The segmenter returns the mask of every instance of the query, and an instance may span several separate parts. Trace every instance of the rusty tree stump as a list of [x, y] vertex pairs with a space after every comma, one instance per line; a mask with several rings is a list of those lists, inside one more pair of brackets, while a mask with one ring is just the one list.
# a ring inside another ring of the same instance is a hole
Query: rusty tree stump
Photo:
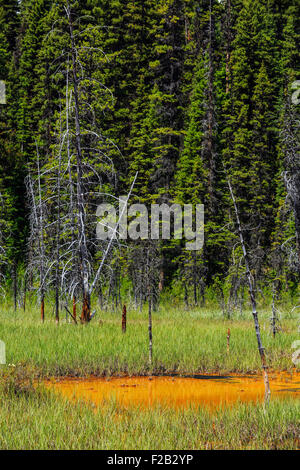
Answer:
[[229, 353], [230, 345], [230, 339], [231, 333], [229, 328], [228, 327], [227, 336], [227, 353]]
[[44, 300], [42, 297], [41, 304], [41, 320], [44, 324], [45, 315]]

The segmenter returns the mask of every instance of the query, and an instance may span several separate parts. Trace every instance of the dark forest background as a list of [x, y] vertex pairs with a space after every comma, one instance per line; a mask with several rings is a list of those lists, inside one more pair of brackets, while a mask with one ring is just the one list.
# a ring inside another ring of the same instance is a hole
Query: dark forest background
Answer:
[[[223, 305], [237, 306], [243, 303], [247, 289], [247, 281], [228, 184], [230, 180], [236, 199], [251, 266], [251, 272], [257, 293], [275, 292], [277, 299], [286, 292], [297, 293], [300, 267], [300, 193], [298, 88], [299, 72], [300, 3], [296, 0], [127, 0], [48, 1], [44, 0], [0, 1], [0, 79], [6, 82], [7, 103], [0, 106], [0, 264], [2, 289], [12, 291], [16, 303], [20, 303], [25, 292], [36, 290], [43, 296], [54, 291], [57, 299], [79, 299], [87, 276], [91, 285], [106, 247], [93, 242], [94, 225], [93, 220], [97, 204], [128, 193], [135, 174], [139, 172], [131, 197], [131, 202], [154, 203], [205, 204], [205, 244], [200, 252], [186, 252], [184, 240], [128, 241], [125, 246], [114, 244], [93, 291], [103, 303], [111, 301], [117, 306], [125, 295], [130, 295], [137, 305], [142, 305], [151, 291], [154, 306], [165, 291], [191, 304], [203, 304], [208, 292], [214, 292]], [[79, 224], [81, 202], [84, 206], [84, 224]], [[78, 184], [84, 200], [79, 201]]]

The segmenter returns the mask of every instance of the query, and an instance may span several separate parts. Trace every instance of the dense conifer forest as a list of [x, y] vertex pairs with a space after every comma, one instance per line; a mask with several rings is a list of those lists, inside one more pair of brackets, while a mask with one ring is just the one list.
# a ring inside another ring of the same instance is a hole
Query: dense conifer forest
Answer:
[[[234, 194], [249, 259], [251, 276], [257, 295], [273, 294], [274, 299], [297, 293], [300, 265], [299, 74], [300, 3], [296, 0], [69, 0], [0, 0], [0, 78], [6, 86], [6, 104], [0, 104], [0, 279], [2, 292], [12, 296], [16, 305], [26, 303], [26, 294], [35, 292], [41, 300], [42, 318], [46, 296], [54, 296], [57, 322], [62, 303], [76, 319], [76, 303], [83, 301], [82, 320], [89, 320], [92, 314], [90, 296], [97, 296], [102, 307], [111, 302], [118, 307], [128, 297], [139, 307], [148, 299], [155, 309], [160, 297], [172, 293], [187, 304], [204, 304], [208, 295], [215, 295], [225, 312], [242, 306], [248, 289], [247, 279], [229, 184]], [[99, 272], [108, 245], [95, 239], [96, 207], [103, 202], [118, 203], [118, 198], [129, 193], [131, 187], [130, 202], [146, 204], [205, 204], [205, 246], [199, 251], [186, 251], [184, 240], [131, 240], [113, 243]]]

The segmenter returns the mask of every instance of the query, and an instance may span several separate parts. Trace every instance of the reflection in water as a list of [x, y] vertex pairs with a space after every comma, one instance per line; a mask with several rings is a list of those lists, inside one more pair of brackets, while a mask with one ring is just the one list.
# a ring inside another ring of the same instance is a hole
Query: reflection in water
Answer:
[[[264, 384], [261, 376], [243, 376], [235, 375], [221, 376], [199, 375], [186, 377], [170, 376], [132, 377], [122, 377], [75, 379], [70, 378], [46, 382], [46, 386], [57, 390], [69, 398], [82, 398], [99, 404], [113, 397], [124, 406], [141, 404], [150, 407], [157, 403], [173, 407], [183, 407], [192, 404], [214, 406], [221, 404], [231, 404], [237, 401], [245, 402], [263, 400], [264, 394]], [[269, 376], [272, 396], [281, 397], [291, 396], [300, 399], [300, 374], [277, 373]]]

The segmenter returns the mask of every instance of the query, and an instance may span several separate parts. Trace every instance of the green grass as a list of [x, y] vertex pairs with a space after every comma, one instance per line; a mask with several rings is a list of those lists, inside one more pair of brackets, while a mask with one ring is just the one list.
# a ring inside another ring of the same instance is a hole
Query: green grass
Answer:
[[[142, 374], [149, 372], [148, 359], [148, 328], [146, 311], [139, 313], [129, 310], [126, 335], [121, 333], [121, 313], [98, 312], [89, 325], [75, 325], [67, 323], [63, 317], [60, 324], [56, 326], [53, 318], [46, 317], [45, 323], [41, 324], [38, 310], [34, 308], [25, 314], [20, 310], [15, 313], [9, 309], [0, 311], [0, 338], [6, 345], [7, 363], [17, 364], [22, 362], [34, 366], [42, 375], [61, 375], [116, 374], [124, 372], [131, 374]], [[176, 308], [163, 309], [153, 314], [153, 365], [150, 372], [167, 373], [174, 372], [183, 373], [208, 372], [247, 372], [260, 370], [260, 361], [252, 318], [249, 312], [244, 318], [236, 317], [231, 320], [224, 320], [219, 312], [200, 309], [187, 310]], [[297, 327], [297, 319], [286, 315], [281, 320], [283, 330], [273, 339], [269, 326], [269, 312], [265, 311], [260, 316], [262, 336], [267, 355], [269, 367], [284, 370], [293, 368], [291, 343], [299, 338]], [[226, 337], [228, 327], [231, 331], [230, 354], [226, 353]]]
[[261, 404], [239, 404], [231, 408], [217, 410], [212, 412], [205, 408], [192, 408], [178, 411], [157, 406], [151, 409], [123, 408], [113, 401], [107, 402], [100, 409], [83, 402], [69, 402], [64, 398], [43, 390], [33, 391], [28, 388], [0, 388], [0, 449], [99, 449], [130, 450], [137, 449], [150, 450], [171, 449], [176, 450], [199, 449], [299, 449], [300, 427], [300, 401], [272, 401], [266, 411]]
[[[165, 373], [226, 372], [248, 372], [260, 369], [260, 362], [252, 318], [250, 312], [242, 318], [236, 316], [231, 320], [224, 320], [217, 310], [199, 309], [162, 308], [153, 315], [153, 367], [149, 371], [148, 360], [148, 335], [147, 312], [138, 313], [128, 310], [127, 334], [121, 333], [121, 314], [98, 312], [90, 324], [78, 326], [61, 321], [58, 327], [49, 315], [44, 324], [40, 323], [38, 309], [34, 308], [29, 312], [15, 311], [4, 309], [0, 312], [0, 339], [6, 343], [7, 363], [18, 367], [3, 367], [0, 376], [0, 449], [198, 449], [299, 449], [300, 427], [300, 401], [295, 399], [272, 400], [267, 410], [260, 404], [239, 404], [211, 412], [204, 407], [193, 407], [179, 411], [158, 406], [148, 409], [131, 408], [125, 409], [112, 400], [100, 408], [80, 401], [71, 402], [52, 392], [34, 388], [32, 384], [33, 376], [58, 375], [118, 374], [124, 372], [132, 374], [143, 374], [149, 372]], [[282, 316], [281, 322], [283, 329], [274, 339], [270, 333], [268, 316], [270, 312], [264, 311], [260, 315], [262, 335], [270, 367], [281, 370], [293, 368], [291, 343], [299, 338], [297, 327], [298, 319], [287, 314]], [[231, 329], [230, 354], [226, 350], [227, 328]]]

